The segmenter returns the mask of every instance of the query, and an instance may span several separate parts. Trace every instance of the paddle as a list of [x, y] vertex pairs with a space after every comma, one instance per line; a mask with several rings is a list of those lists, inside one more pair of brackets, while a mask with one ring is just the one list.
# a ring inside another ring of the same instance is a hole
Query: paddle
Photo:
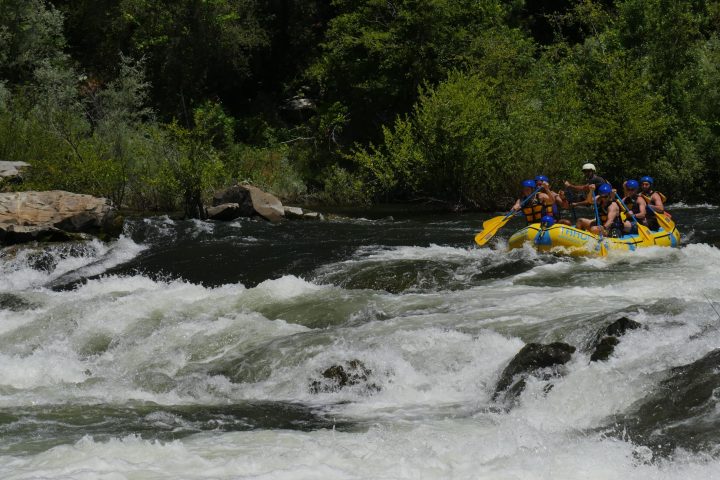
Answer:
[[664, 215], [664, 213], [659, 213], [653, 208], [649, 205], [646, 206], [654, 213], [659, 225], [666, 231], [672, 231], [675, 226], [674, 222]]
[[638, 232], [645, 242], [649, 243], [654, 244], [653, 238], [651, 233], [649, 229], [645, 226], [639, 223], [636, 218], [632, 211], [630, 211], [623, 201], [615, 191], [615, 196], [619, 202], [625, 210], [626, 214], [629, 215], [632, 221], [638, 228]]
[[601, 256], [607, 256], [607, 250], [604, 244], [603, 239], [603, 230], [604, 226], [601, 224], [597, 202], [597, 196], [594, 190], [592, 190], [593, 199], [593, 203], [595, 211], [596, 218], [596, 222], [599, 231], [598, 246]]
[[[486, 244], [497, 232], [501, 228], [509, 221], [516, 212], [511, 209], [506, 215], [494, 217], [483, 222], [483, 228], [475, 237], [475, 241], [477, 245], [482, 246]], [[537, 187], [521, 204], [520, 207], [521, 208], [540, 191], [541, 187]]]

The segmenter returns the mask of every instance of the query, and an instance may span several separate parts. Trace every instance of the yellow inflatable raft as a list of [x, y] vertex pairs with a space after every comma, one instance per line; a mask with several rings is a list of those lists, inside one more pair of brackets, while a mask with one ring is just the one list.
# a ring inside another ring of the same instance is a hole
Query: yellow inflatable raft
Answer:
[[575, 255], [602, 255], [601, 251], [618, 250], [633, 251], [638, 248], [655, 246], [670, 247], [677, 247], [680, 243], [680, 234], [673, 223], [671, 230], [650, 231], [649, 240], [645, 240], [639, 234], [627, 235], [620, 238], [603, 237], [601, 245], [599, 236], [570, 226], [559, 224], [555, 224], [547, 228], [542, 228], [540, 223], [534, 223], [514, 233], [509, 240], [509, 249], [521, 248], [527, 242], [540, 251], [549, 251], [554, 249], [558, 251]]

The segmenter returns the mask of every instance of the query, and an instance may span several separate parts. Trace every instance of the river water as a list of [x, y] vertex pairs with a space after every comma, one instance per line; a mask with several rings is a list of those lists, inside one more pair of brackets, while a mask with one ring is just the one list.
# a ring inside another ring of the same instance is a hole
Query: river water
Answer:
[[[518, 224], [506, 226], [489, 248], [476, 248], [471, 242], [486, 215], [405, 214], [274, 225], [249, 219], [228, 223], [176, 221], [161, 217], [128, 221], [123, 237], [111, 244], [96, 242], [39, 249], [5, 249], [0, 252], [0, 479], [176, 479], [180, 478], [327, 479], [705, 479], [720, 478], [720, 318], [720, 214], [714, 206], [675, 205], [672, 210], [683, 234], [683, 248], [614, 252], [606, 259], [574, 259], [521, 250], [506, 252], [503, 243]], [[579, 348], [559, 378], [529, 380], [513, 408], [492, 399], [499, 374], [525, 343], [564, 341]], [[589, 362], [588, 344], [598, 330], [623, 315], [644, 326], [625, 335], [608, 362]], [[347, 365], [354, 360], [362, 362], [366, 379], [338, 390], [311, 387], [328, 383], [321, 374], [332, 365]]]

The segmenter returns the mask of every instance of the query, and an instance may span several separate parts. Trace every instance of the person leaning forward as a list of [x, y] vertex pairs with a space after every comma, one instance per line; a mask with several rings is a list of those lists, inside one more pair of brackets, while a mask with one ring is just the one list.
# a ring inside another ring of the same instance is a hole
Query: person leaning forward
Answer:
[[[596, 219], [579, 218], [576, 227], [582, 230], [587, 230], [595, 234], [601, 233], [607, 236], [614, 237], [620, 237], [626, 232], [630, 231], [631, 227], [630, 222], [624, 222], [621, 217], [621, 212], [619, 204], [614, 200], [615, 192], [610, 184], [604, 183], [598, 189], [596, 198], [597, 204], [597, 208], [600, 222], [599, 226]], [[591, 188], [591, 197], [595, 189], [594, 184]]]
[[592, 190], [596, 190], [603, 184], [607, 183], [604, 179], [596, 174], [596, 168], [594, 164], [590, 163], [586, 163], [582, 167], [585, 183], [581, 185], [572, 185], [569, 181], [565, 181], [564, 184], [567, 189], [579, 192], [586, 192], [585, 199], [577, 202], [570, 202], [569, 207], [593, 205]]
[[517, 199], [511, 211], [522, 211], [528, 224], [540, 222], [542, 217], [546, 215], [553, 216], [553, 207], [554, 201], [553, 197], [542, 191], [535, 193], [532, 199], [528, 200], [528, 197], [532, 195], [536, 188], [536, 182], [533, 180], [524, 180], [522, 183], [521, 197]]

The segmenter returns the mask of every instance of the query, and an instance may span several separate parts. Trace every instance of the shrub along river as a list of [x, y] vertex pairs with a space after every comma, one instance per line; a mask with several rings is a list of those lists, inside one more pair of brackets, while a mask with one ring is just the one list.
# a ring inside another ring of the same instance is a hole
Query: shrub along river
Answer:
[[[394, 218], [291, 222], [277, 225], [251, 220], [220, 223], [152, 218], [129, 221], [120, 240], [0, 251], [0, 479], [193, 478], [311, 479], [630, 478], [720, 479], [720, 315], [720, 233], [719, 210], [711, 206], [673, 205], [671, 209], [684, 236], [682, 248], [615, 252], [603, 259], [578, 259], [538, 253], [529, 248], [506, 252], [503, 243], [521, 223], [512, 221], [486, 249], [473, 246], [473, 237], [487, 215], [394, 214]], [[511, 403], [493, 397], [501, 372], [520, 349], [529, 342], [565, 342], [578, 348], [558, 376], [527, 377], [525, 390]], [[589, 346], [597, 331], [624, 315], [644, 326], [623, 335], [608, 361], [591, 362]], [[350, 383], [341, 389], [322, 373], [343, 365]]]

